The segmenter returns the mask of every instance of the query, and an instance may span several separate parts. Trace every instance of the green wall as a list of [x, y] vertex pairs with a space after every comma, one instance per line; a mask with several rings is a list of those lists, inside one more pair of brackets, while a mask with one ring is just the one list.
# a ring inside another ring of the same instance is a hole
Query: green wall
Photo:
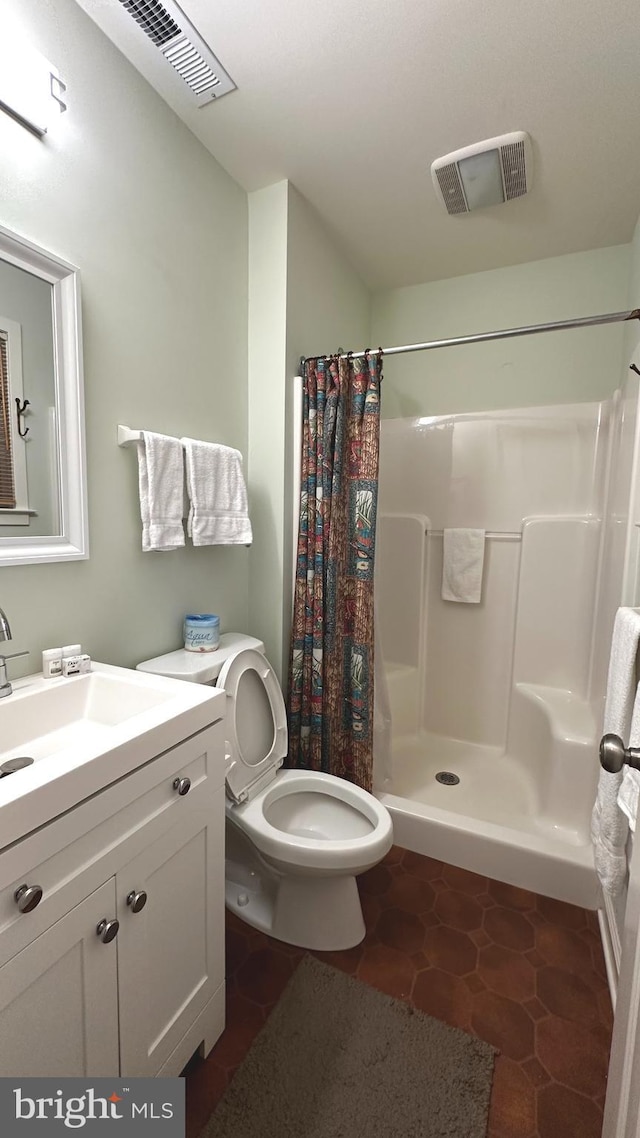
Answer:
[[67, 85], [68, 112], [56, 119], [44, 142], [33, 137], [6, 116], [0, 114], [0, 222], [80, 267], [83, 294], [85, 386], [91, 557], [87, 562], [0, 569], [0, 604], [11, 618], [15, 650], [29, 649], [31, 657], [12, 666], [13, 675], [39, 670], [41, 648], [78, 641], [97, 659], [126, 666], [179, 645], [184, 611], [216, 611], [228, 629], [247, 625], [249, 550], [234, 548], [186, 549], [169, 553], [142, 553], [135, 451], [116, 447], [116, 424], [220, 441], [247, 451], [247, 197], [73, 0], [3, 0], [3, 17], [18, 21], [35, 47], [57, 66]]

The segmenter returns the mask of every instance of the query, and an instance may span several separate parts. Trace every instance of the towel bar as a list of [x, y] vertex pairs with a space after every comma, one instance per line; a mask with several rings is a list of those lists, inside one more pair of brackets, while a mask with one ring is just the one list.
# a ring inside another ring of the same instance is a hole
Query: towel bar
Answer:
[[133, 430], [123, 425], [118, 425], [117, 430], [117, 440], [118, 446], [123, 447], [132, 445], [142, 440], [142, 430]]

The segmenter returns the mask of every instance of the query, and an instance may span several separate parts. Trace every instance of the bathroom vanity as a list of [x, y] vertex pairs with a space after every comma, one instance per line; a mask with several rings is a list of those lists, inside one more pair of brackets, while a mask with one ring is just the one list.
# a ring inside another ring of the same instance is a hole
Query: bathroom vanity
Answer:
[[20, 754], [35, 758], [32, 765], [0, 780], [0, 1076], [140, 1076], [177, 1075], [199, 1045], [208, 1053], [224, 1027], [224, 692], [96, 664], [90, 676], [51, 681], [32, 676], [16, 684], [14, 694], [0, 704], [0, 762]]

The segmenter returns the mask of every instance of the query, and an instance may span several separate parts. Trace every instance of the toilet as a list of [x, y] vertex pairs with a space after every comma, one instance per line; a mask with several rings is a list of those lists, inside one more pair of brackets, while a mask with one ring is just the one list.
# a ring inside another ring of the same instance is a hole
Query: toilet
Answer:
[[193, 682], [213, 684], [226, 692], [226, 847], [225, 892], [227, 907], [249, 924], [278, 939], [305, 948], [330, 951], [351, 948], [364, 938], [365, 928], [355, 877], [376, 865], [391, 848], [393, 835], [390, 813], [372, 795], [342, 778], [314, 771], [281, 769], [288, 750], [287, 715], [279, 683], [259, 640], [242, 634], [222, 634], [218, 650], [204, 654], [181, 650], [138, 664], [138, 669]]

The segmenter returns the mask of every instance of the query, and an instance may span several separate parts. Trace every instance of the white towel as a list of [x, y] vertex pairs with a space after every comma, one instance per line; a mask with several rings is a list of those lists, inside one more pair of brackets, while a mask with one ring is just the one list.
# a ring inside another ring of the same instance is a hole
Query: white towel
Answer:
[[250, 545], [252, 541], [252, 530], [248, 512], [246, 488], [242, 471], [242, 455], [237, 451], [225, 446], [184, 438], [181, 441], [185, 449], [188, 491], [190, 502], [188, 521], [188, 532], [195, 546], [226, 544]]
[[[619, 608], [615, 617], [610, 656], [603, 726], [603, 733], [614, 733], [621, 737], [626, 746], [631, 738], [632, 722], [634, 733], [640, 725], [633, 706], [636, 695], [635, 664], [640, 638], [640, 609]], [[626, 846], [628, 827], [627, 819], [618, 806], [618, 797], [623, 777], [622, 773], [612, 774], [600, 769], [596, 800], [592, 814], [591, 829], [596, 869], [604, 890], [614, 895], [620, 891], [625, 881], [627, 869]]]
[[182, 521], [183, 509], [184, 467], [182, 447], [178, 439], [150, 432], [143, 431], [141, 440], [137, 447], [138, 456], [140, 508], [142, 524], [142, 551], [169, 551], [186, 545]]
[[485, 545], [485, 531], [480, 529], [444, 529], [443, 552], [442, 600], [470, 603], [479, 603], [481, 599], [483, 569]]

